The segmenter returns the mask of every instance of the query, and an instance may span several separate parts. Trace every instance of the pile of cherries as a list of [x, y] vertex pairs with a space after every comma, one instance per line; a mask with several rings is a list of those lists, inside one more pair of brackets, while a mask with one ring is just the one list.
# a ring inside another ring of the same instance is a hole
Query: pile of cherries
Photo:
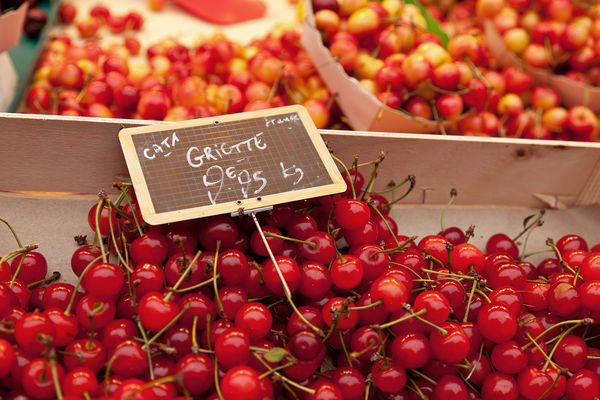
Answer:
[[[250, 400], [282, 398], [319, 399], [484, 399], [488, 400], [593, 399], [600, 395], [600, 346], [597, 314], [600, 310], [600, 245], [590, 248], [582, 237], [571, 234], [547, 243], [551, 256], [534, 267], [519, 250], [517, 242], [501, 232], [490, 237], [484, 250], [468, 242], [474, 231], [451, 227], [419, 239], [401, 234], [389, 213], [393, 203], [371, 189], [376, 171], [366, 181], [355, 164], [345, 176], [350, 188], [345, 193], [273, 206], [269, 213], [233, 217], [224, 215], [157, 226], [144, 224], [132, 187], [117, 183], [122, 193], [114, 202], [101, 192], [100, 201], [89, 209], [88, 222], [97, 233], [93, 244], [83, 244], [72, 254], [71, 267], [79, 279], [77, 283], [56, 282], [56, 273], [47, 278], [47, 263], [34, 246], [20, 244], [0, 260], [0, 395], [5, 399], [223, 399]], [[522, 241], [540, 224], [541, 215], [527, 219]], [[415, 184], [411, 175], [402, 183], [387, 190], [389, 194]]]

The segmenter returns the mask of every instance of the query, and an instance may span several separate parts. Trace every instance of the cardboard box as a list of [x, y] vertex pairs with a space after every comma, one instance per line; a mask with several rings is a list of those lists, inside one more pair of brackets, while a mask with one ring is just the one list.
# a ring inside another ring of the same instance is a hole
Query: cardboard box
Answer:
[[[571, 142], [492, 138], [450, 137], [432, 135], [336, 131], [322, 130], [321, 134], [338, 157], [350, 165], [356, 153], [362, 162], [376, 158], [383, 150], [387, 154], [379, 170], [375, 188], [382, 190], [391, 179], [398, 183], [410, 173], [416, 176], [416, 189], [391, 212], [402, 232], [421, 236], [438, 232], [441, 210], [448, 200], [451, 187], [458, 189], [458, 197], [446, 217], [446, 226], [458, 226], [465, 230], [471, 224], [476, 224], [474, 243], [482, 247], [490, 235], [501, 230], [511, 235], [518, 233], [523, 219], [543, 207], [552, 209], [545, 217], [546, 224], [533, 232], [528, 250], [543, 250], [545, 238], [551, 237], [556, 240], [566, 233], [579, 233], [592, 245], [600, 241], [600, 232], [596, 228], [596, 221], [600, 220], [600, 144]], [[0, 114], [0, 124], [3, 134], [0, 150], [0, 216], [13, 224], [23, 243], [40, 243], [40, 251], [49, 259], [49, 269], [62, 271], [66, 280], [74, 280], [70, 268], [70, 257], [76, 246], [73, 236], [83, 234], [94, 237], [87, 223], [87, 211], [97, 200], [96, 193], [104, 188], [116, 199], [116, 194], [110, 190], [113, 180], [126, 178], [127, 170], [116, 134], [121, 128], [162, 122], [49, 116], [17, 114]], [[14, 248], [14, 240], [7, 229], [0, 229], [0, 252], [5, 253]]]

